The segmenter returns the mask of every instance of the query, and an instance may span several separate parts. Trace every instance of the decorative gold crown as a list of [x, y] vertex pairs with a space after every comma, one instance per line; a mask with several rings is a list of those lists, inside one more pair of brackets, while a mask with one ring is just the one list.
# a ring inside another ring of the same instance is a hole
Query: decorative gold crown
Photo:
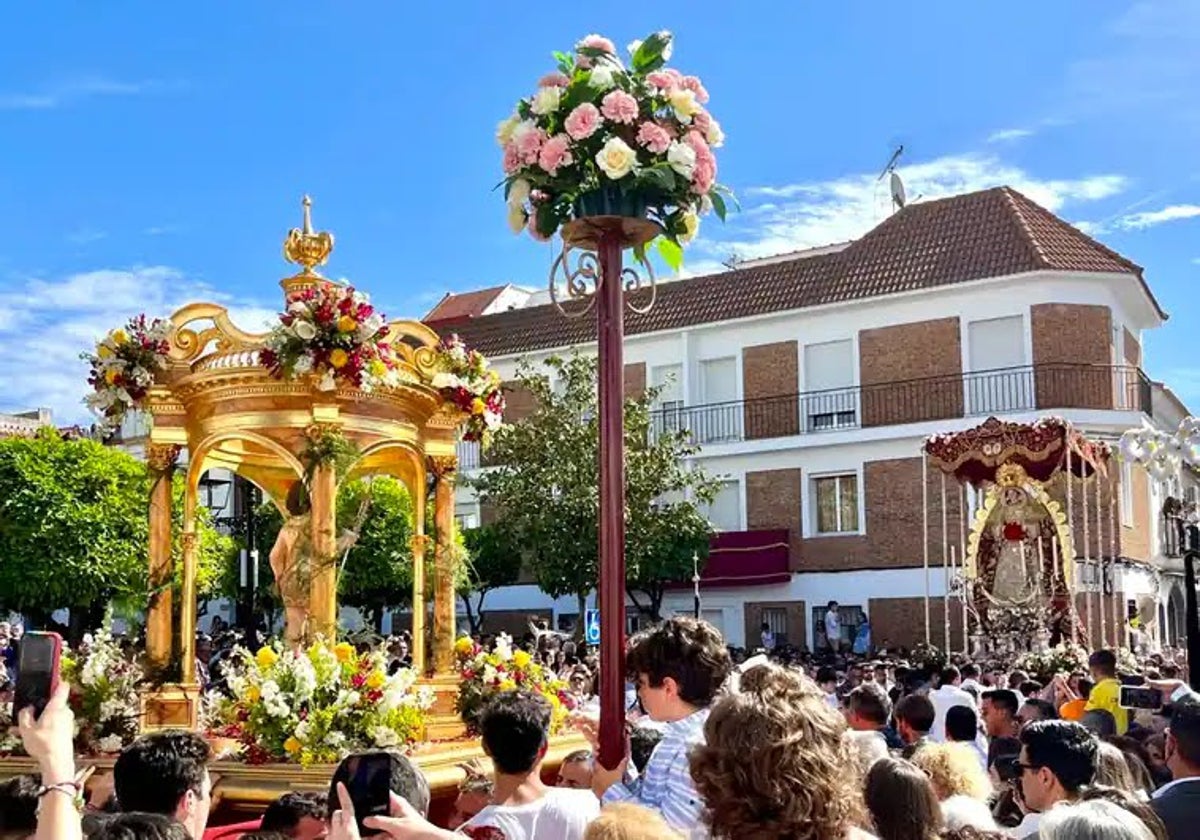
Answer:
[[321, 276], [314, 271], [314, 267], [325, 264], [333, 249], [334, 243], [333, 235], [328, 232], [314, 232], [311, 221], [311, 198], [305, 194], [302, 201], [303, 209], [303, 223], [301, 228], [293, 228], [284, 241], [283, 252], [286, 260], [302, 267], [301, 276]]
[[1028, 477], [1024, 468], [1017, 464], [1013, 463], [1004, 463], [997, 469], [996, 482], [1000, 487], [1020, 487], [1027, 483]]

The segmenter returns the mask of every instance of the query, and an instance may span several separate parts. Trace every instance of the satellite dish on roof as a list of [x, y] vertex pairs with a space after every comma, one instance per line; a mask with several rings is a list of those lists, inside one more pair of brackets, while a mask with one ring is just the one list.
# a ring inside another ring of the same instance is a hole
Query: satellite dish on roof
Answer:
[[897, 209], [903, 208], [906, 203], [906, 196], [903, 183], [897, 172], [893, 171], [890, 174], [890, 188], [892, 201]]

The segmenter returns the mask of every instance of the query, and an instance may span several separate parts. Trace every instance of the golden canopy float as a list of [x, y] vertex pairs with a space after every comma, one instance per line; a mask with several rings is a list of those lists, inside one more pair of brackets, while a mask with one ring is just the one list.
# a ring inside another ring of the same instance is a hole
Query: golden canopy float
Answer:
[[[1109, 597], [1117, 553], [1117, 493], [1109, 469], [1111, 450], [1106, 443], [1090, 440], [1059, 418], [1044, 418], [1032, 424], [1008, 423], [992, 417], [976, 428], [932, 436], [925, 442], [922, 511], [926, 535], [936, 544], [939, 527], [946, 585], [942, 611], [947, 648], [952, 648], [950, 626], [956, 600], [962, 650], [977, 655], [1045, 650], [1050, 645], [1078, 642], [1086, 646], [1121, 642], [1123, 623], [1116, 597]], [[931, 640], [929, 587], [930, 539], [926, 539], [924, 561], [927, 578], [926, 615], [927, 638]], [[930, 464], [940, 473], [940, 496], [927, 477]]]
[[[339, 539], [335, 529], [338, 484], [369, 475], [390, 475], [402, 481], [413, 499], [413, 661], [445, 694], [437, 708], [453, 731], [455, 608], [454, 488], [457, 438], [486, 436], [504, 408], [498, 381], [479, 357], [414, 320], [385, 323], [362, 294], [317, 272], [333, 252], [333, 235], [313, 230], [308, 197], [304, 199], [303, 225], [289, 232], [282, 252], [300, 271], [280, 281], [286, 300], [277, 326], [268, 333], [249, 333], [234, 324], [226, 308], [215, 303], [192, 303], [175, 312], [158, 335], [146, 339], [144, 319], [118, 338], [163, 352], [143, 364], [155, 374], [138, 393], [136, 375], [116, 364], [111, 373], [93, 362], [93, 378], [107, 414], [121, 414], [130, 403], [151, 418], [147, 460], [158, 477], [150, 501], [150, 573], [152, 597], [147, 614], [147, 658], [153, 669], [178, 663], [179, 682], [148, 693], [144, 710], [145, 726], [196, 725], [197, 709], [195, 661], [197, 496], [202, 475], [211, 468], [227, 468], [262, 488], [285, 515], [286, 528], [314, 559], [302, 570], [276, 569], [289, 618], [286, 635], [292, 644], [336, 637]], [[184, 446], [188, 452], [181, 540], [183, 560], [178, 609], [173, 603], [170, 475]], [[276, 544], [272, 565], [296, 559], [296, 546]], [[432, 587], [426, 585], [426, 553], [431, 543], [434, 554]], [[128, 381], [134, 385], [134, 400], [108, 393]], [[426, 641], [426, 602], [432, 593], [433, 608], [429, 650]], [[426, 519], [427, 493], [434, 494], [433, 540]], [[109, 360], [124, 351], [122, 345], [108, 349]]]

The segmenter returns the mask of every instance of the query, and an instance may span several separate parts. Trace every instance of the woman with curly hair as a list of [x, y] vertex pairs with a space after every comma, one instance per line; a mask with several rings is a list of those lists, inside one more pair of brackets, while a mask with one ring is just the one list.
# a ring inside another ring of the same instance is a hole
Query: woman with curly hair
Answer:
[[859, 840], [869, 837], [856, 826], [864, 820], [861, 790], [853, 759], [843, 735], [846, 726], [843, 718], [828, 706], [820, 689], [802, 674], [775, 666], [761, 666], [743, 683], [741, 691], [716, 702], [705, 725], [705, 741], [691, 752], [691, 774], [705, 807], [702, 818], [714, 840]]

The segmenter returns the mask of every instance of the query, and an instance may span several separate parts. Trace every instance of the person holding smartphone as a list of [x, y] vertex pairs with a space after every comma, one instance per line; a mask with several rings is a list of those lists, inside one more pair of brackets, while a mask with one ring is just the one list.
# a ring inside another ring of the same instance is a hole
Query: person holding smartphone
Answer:
[[41, 775], [39, 792], [38, 825], [34, 840], [82, 840], [83, 836], [79, 807], [82, 785], [76, 774], [74, 755], [74, 716], [68, 704], [69, 686], [60, 682], [41, 713], [36, 716], [34, 706], [23, 707], [18, 714], [19, 731], [26, 753], [37, 762]]

